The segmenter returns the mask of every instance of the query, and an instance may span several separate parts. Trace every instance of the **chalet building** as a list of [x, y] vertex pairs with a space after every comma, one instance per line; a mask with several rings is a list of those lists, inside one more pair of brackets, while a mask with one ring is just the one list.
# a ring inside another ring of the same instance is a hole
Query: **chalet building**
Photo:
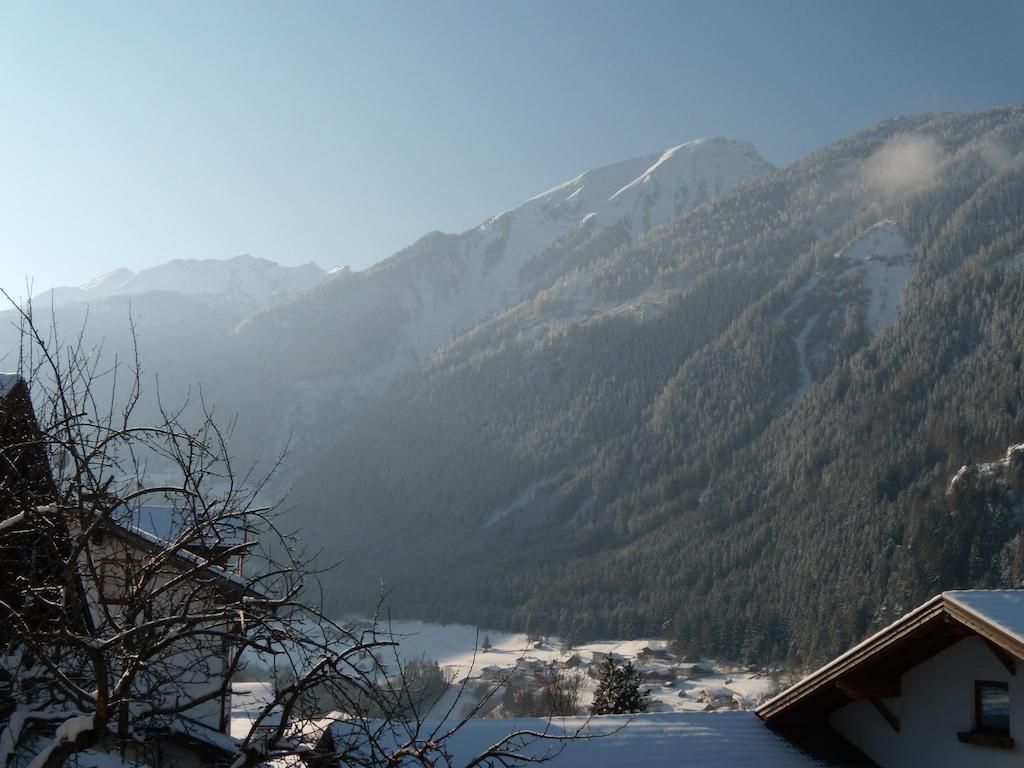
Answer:
[[1024, 766], [1024, 675], [1017, 674], [1024, 656], [1024, 590], [949, 591], [938, 595], [757, 708], [757, 713], [772, 730], [798, 740], [802, 734], [830, 734], [851, 744], [883, 768], [899, 766]]
[[[0, 374], [0, 526], [12, 526], [23, 512], [50, 504], [56, 493], [37, 421], [31, 403], [27, 385], [21, 377], [13, 374]], [[26, 603], [20, 580], [27, 578], [38, 581], [44, 578], [46, 570], [55, 568], [62, 554], [54, 548], [54, 540], [41, 532], [6, 538], [0, 546], [0, 602], [16, 611], [30, 626], [37, 620], [45, 620], [44, 615], [33, 616], [32, 606]], [[6, 640], [4, 622], [0, 622], [0, 645]], [[0, 718], [4, 713], [4, 702], [0, 701]]]
[[[184, 600], [200, 602], [195, 611], [201, 614], [202, 600], [259, 596], [241, 577], [241, 557], [237, 545], [245, 541], [239, 530], [221, 524], [181, 547], [169, 547], [190, 523], [187, 512], [164, 506], [119, 507], [90, 538], [88, 555], [95, 568], [83, 568], [76, 583], [88, 626], [79, 628], [84, 633], [102, 636], [106, 623], [122, 609], [127, 586], [133, 583], [134, 568], [158, 552], [170, 553], [159, 578], [171, 580], [186, 572], [189, 576], [176, 591], [168, 589], [165, 594], [169, 610], [180, 611]], [[35, 416], [26, 382], [15, 374], [0, 374], [0, 530], [18, 531], [0, 540], [0, 601], [14, 609], [20, 618], [31, 622], [30, 606], [24, 603], [24, 577], [37, 584], [48, 569], [61, 574], [69, 552], [60, 550], [55, 540], [69, 541], [67, 536], [55, 537], [20, 530], [28, 512], [42, 517], [72, 536], [81, 521], [63, 517], [54, 504], [57, 494], [41, 432]], [[157, 765], [198, 766], [220, 763], [233, 754], [236, 745], [230, 736], [230, 692], [179, 715], [158, 733], [147, 734], [146, 754], [135, 762], [152, 764], [155, 748]], [[230, 627], [208, 646], [180, 649], [168, 645], [167, 661], [176, 672], [174, 695], [219, 687], [226, 679], [235, 650]], [[13, 704], [0, 695], [0, 728], [10, 718]], [[8, 648], [13, 641], [0, 624], [0, 648]]]

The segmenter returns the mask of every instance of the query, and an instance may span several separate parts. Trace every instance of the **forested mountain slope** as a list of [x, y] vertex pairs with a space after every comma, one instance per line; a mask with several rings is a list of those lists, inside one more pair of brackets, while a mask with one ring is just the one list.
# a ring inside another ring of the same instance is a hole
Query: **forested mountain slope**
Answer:
[[453, 340], [355, 414], [332, 447], [309, 463], [297, 487], [294, 513], [332, 557], [346, 558], [331, 591], [339, 608], [355, 608], [384, 576], [397, 611], [586, 637], [670, 634], [686, 649], [736, 657], [819, 660], [943, 588], [1019, 584], [1023, 562], [1018, 517], [944, 492], [966, 457], [995, 457], [1024, 438], [1024, 153], [1024, 109], [889, 120], [702, 204], [649, 238], [567, 260], [549, 286]]
[[[71, 339], [81, 331], [86, 345], [103, 345], [109, 359], [134, 360], [130, 318], [134, 321], [146, 389], [137, 414], [142, 422], [159, 417], [154, 376], [159, 378], [162, 401], [177, 407], [188, 394], [194, 411], [202, 401], [226, 416], [238, 415], [234, 444], [239, 466], [261, 458], [270, 462], [289, 446], [291, 457], [278, 476], [285, 481], [348, 423], [349, 415], [384, 390], [395, 374], [411, 369], [452, 338], [542, 290], [568, 272], [640, 240], [650, 231], [771, 168], [748, 142], [708, 138], [586, 172], [460, 234], [430, 233], [403, 251], [362, 272], [335, 270], [328, 274], [315, 265], [287, 268], [246, 255], [226, 260], [177, 260], [136, 273], [119, 269], [77, 288], [57, 288], [36, 298], [36, 319], [44, 328], [49, 326], [51, 306], [59, 329]], [[13, 311], [0, 313], [0, 369], [17, 365], [18, 324]]]

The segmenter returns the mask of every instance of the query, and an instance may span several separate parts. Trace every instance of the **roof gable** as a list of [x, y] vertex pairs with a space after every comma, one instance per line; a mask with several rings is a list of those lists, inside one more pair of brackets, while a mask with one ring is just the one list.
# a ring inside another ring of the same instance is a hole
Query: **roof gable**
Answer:
[[20, 375], [13, 373], [0, 373], [0, 397], [6, 396], [9, 391], [13, 389], [16, 384], [22, 380]]
[[947, 592], [936, 596], [804, 678], [758, 708], [756, 714], [771, 723], [821, 718], [851, 701], [850, 689], [893, 679], [966, 637], [981, 636], [1007, 665], [1024, 658], [1024, 590], [978, 590]]

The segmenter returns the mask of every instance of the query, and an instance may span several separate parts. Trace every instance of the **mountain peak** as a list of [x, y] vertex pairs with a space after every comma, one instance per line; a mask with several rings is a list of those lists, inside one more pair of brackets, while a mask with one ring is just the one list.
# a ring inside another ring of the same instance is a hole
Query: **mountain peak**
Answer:
[[41, 294], [56, 305], [102, 300], [117, 296], [137, 295], [157, 291], [196, 296], [207, 295], [229, 295], [256, 309], [275, 305], [317, 285], [327, 277], [326, 271], [312, 262], [291, 268], [247, 253], [224, 259], [195, 259], [181, 258], [135, 272], [126, 268], [119, 268], [88, 281], [77, 287], [57, 287]]

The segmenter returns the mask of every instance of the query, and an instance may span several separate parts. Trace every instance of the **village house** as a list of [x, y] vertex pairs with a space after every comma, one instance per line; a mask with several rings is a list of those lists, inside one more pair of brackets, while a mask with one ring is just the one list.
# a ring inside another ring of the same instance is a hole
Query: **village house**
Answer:
[[936, 596], [757, 708], [757, 713], [771, 729], [791, 737], [812, 733], [832, 733], [856, 747], [882, 768], [893, 766], [1018, 766], [1024, 763], [1024, 745], [1020, 741], [1024, 724], [1024, 681], [1016, 674], [1024, 657], [1024, 590], [975, 590], [946, 592]]
[[[80, 633], [100, 638], [121, 628], [131, 589], [138, 589], [136, 576], [142, 564], [159, 557], [161, 563], [150, 588], [159, 595], [147, 608], [150, 616], [186, 612], [204, 613], [205, 607], [244, 596], [258, 596], [241, 576], [243, 533], [222, 521], [205, 529], [189, 519], [189, 511], [166, 506], [120, 505], [93, 531], [79, 557], [77, 588], [84, 605], [87, 626], [77, 627]], [[31, 618], [17, 577], [48, 568], [58, 568], [69, 552], [58, 549], [48, 537], [21, 530], [27, 509], [73, 536], [83, 521], [63, 515], [55, 505], [56, 489], [25, 381], [14, 374], [0, 374], [0, 529], [8, 533], [0, 550], [0, 597], [26, 621]], [[237, 627], [217, 625], [214, 632], [191, 638], [186, 646], [172, 643], [153, 662], [153, 679], [142, 707], [164, 699], [170, 706], [203, 698], [200, 704], [163, 720], [159, 730], [146, 736], [146, 753], [137, 756], [138, 763], [188, 766], [211, 764], [234, 754], [236, 744], [229, 735], [231, 708], [229, 670], [237, 651], [231, 638]], [[0, 697], [0, 724], [11, 719], [13, 703]], [[4, 652], [13, 651], [14, 635], [6, 636], [0, 631]], [[205, 697], [208, 691], [220, 691], [214, 698]], [[194, 535], [185, 534], [191, 524]]]
[[637, 655], [637, 660], [641, 662], [664, 661], [674, 658], [669, 649], [662, 647], [654, 647], [646, 646], [641, 649]]

